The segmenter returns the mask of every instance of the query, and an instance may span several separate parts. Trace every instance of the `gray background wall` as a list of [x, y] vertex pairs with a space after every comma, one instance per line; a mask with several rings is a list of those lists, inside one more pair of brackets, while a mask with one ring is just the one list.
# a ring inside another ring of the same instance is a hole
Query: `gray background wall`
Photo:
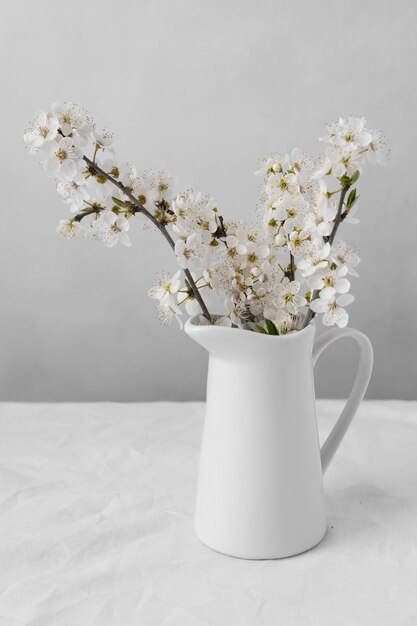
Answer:
[[[417, 260], [416, 173], [416, 50], [417, 4], [413, 0], [283, 1], [131, 0], [117, 3], [107, 0], [73, 1], [66, 5], [48, 0], [29, 2], [15, 0], [2, 6], [1, 39], [2, 88], [2, 149], [0, 361], [0, 398], [18, 400], [111, 400], [194, 399], [204, 397], [206, 355], [174, 326], [160, 327], [146, 293], [158, 269], [175, 267], [165, 243], [156, 235], [136, 230], [132, 248], [105, 249], [86, 240], [67, 242], [55, 236], [55, 225], [67, 213], [52, 184], [25, 151], [21, 135], [36, 110], [65, 99], [77, 101], [93, 113], [99, 126], [107, 126], [116, 132], [118, 156], [143, 168], [164, 166], [179, 177], [183, 189], [194, 185], [213, 194], [226, 215], [249, 217], [256, 203], [258, 181], [253, 175], [257, 157], [273, 149], [288, 151], [295, 145], [317, 153], [324, 123], [344, 114], [365, 114], [371, 125], [384, 129], [393, 148], [389, 167], [369, 167], [360, 185], [360, 227], [345, 227], [344, 235], [361, 247], [360, 277], [352, 287], [357, 300], [351, 307], [351, 324], [367, 333], [374, 344], [376, 363], [368, 397], [416, 399], [417, 302], [415, 285]], [[349, 386], [355, 364], [355, 350], [347, 341], [329, 350], [316, 372], [319, 396], [341, 397]]]

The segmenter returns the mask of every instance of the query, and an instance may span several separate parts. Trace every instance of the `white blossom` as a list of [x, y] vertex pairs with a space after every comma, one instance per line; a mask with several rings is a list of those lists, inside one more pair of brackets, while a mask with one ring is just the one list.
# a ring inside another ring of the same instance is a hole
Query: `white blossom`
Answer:
[[53, 141], [57, 137], [59, 125], [58, 119], [49, 113], [44, 112], [40, 112], [35, 121], [31, 130], [24, 134], [24, 140], [28, 147], [31, 154], [35, 153], [47, 142]]
[[173, 297], [169, 297], [160, 302], [157, 307], [157, 314], [158, 318], [164, 325], [169, 325], [174, 317], [177, 320], [181, 330], [183, 326], [182, 320], [180, 318], [182, 312], [180, 308], [176, 303]]
[[44, 164], [45, 171], [51, 176], [69, 181], [72, 181], [79, 173], [80, 156], [77, 150], [74, 146], [71, 138], [64, 137], [57, 141], [49, 142], [45, 147], [43, 152], [46, 157]]
[[273, 300], [273, 304], [279, 309], [283, 309], [290, 314], [295, 315], [297, 314], [299, 309], [306, 304], [306, 299], [302, 296], [298, 294], [301, 284], [297, 281], [291, 281], [287, 278], [284, 278], [281, 283], [278, 284], [276, 288], [277, 295]]
[[78, 236], [82, 230], [79, 222], [72, 220], [61, 220], [57, 227], [56, 232], [65, 238], [72, 239]]
[[297, 174], [288, 171], [283, 173], [270, 173], [267, 179], [267, 188], [269, 197], [277, 204], [282, 201], [288, 198], [288, 196], [296, 195], [299, 191], [299, 183]]
[[289, 234], [288, 247], [290, 251], [294, 257], [304, 257], [308, 253], [311, 246], [311, 242], [310, 235], [306, 230], [302, 230], [296, 229]]
[[389, 151], [386, 139], [380, 130], [372, 129], [369, 131], [372, 137], [371, 141], [369, 145], [367, 154], [370, 162], [373, 163], [385, 164], [387, 162], [389, 155]]
[[171, 278], [168, 274], [164, 273], [156, 285], [150, 288], [148, 292], [149, 297], [160, 300], [161, 301], [173, 294], [177, 293], [179, 291], [181, 283], [181, 270], [178, 270]]
[[287, 240], [286, 236], [285, 235], [282, 231], [278, 232], [274, 238], [274, 241], [277, 247], [282, 247], [286, 244]]
[[[88, 191], [85, 184], [79, 184], [74, 181], [64, 181], [57, 184], [57, 192], [69, 206], [71, 212], [78, 212], [83, 206], [84, 202], [90, 198]], [[84, 182], [82, 178], [82, 182]]]
[[340, 239], [336, 239], [333, 243], [330, 255], [331, 259], [337, 266], [346, 265], [347, 269], [347, 273], [353, 276], [358, 276], [356, 268], [360, 262], [360, 259], [357, 248], [353, 245], [346, 242]]
[[182, 328], [182, 322], [180, 318], [182, 312], [179, 305], [176, 303], [174, 295], [178, 293], [181, 285], [181, 270], [178, 270], [172, 277], [165, 273], [163, 273], [157, 284], [149, 289], [148, 296], [159, 301], [157, 308], [157, 314], [162, 323], [166, 324], [170, 324], [174, 316], [176, 318], [181, 328]]
[[285, 200], [277, 207], [277, 218], [280, 222], [285, 220], [284, 228], [287, 233], [289, 233], [296, 228], [303, 228], [305, 220], [308, 214], [308, 210], [309, 204], [301, 197], [295, 197], [287, 196]]
[[366, 147], [371, 143], [372, 137], [371, 133], [365, 129], [366, 121], [364, 117], [359, 117], [349, 116], [346, 120], [341, 118], [336, 122], [327, 125], [326, 128], [328, 134], [320, 139], [321, 141], [335, 145], [344, 148], [348, 148], [350, 151], [359, 150]]
[[333, 173], [332, 171], [333, 163], [331, 159], [330, 159], [326, 153], [319, 158], [314, 171], [310, 177], [314, 180], [318, 179], [319, 181], [322, 177], [331, 175]]
[[335, 295], [329, 298], [327, 297], [320, 297], [314, 300], [310, 303], [310, 307], [314, 312], [323, 314], [322, 320], [324, 325], [329, 326], [335, 325], [335, 324], [341, 328], [346, 327], [348, 322], [349, 317], [344, 307], [355, 301], [353, 295], [349, 294], [343, 294], [337, 296]]
[[326, 154], [331, 162], [332, 172], [336, 177], [342, 177], [343, 175], [352, 176], [357, 171], [361, 171], [360, 163], [361, 159], [359, 152], [349, 149], [343, 149], [337, 146], [333, 146], [327, 149]]
[[265, 319], [268, 319], [273, 322], [278, 331], [279, 335], [284, 335], [290, 332], [294, 329], [294, 316], [288, 312], [286, 308], [282, 308], [276, 309], [267, 307], [264, 312]]
[[131, 183], [133, 195], [136, 197], [140, 204], [153, 214], [155, 209], [155, 204], [158, 200], [159, 194], [156, 188], [156, 183], [154, 175], [149, 172], [147, 172], [138, 177], [136, 175], [132, 179]]
[[265, 176], [269, 173], [277, 173], [282, 172], [283, 169], [282, 164], [283, 160], [283, 156], [279, 153], [271, 153], [259, 160], [259, 168], [255, 171], [255, 175]]
[[319, 207], [313, 206], [304, 221], [304, 229], [314, 236], [323, 237], [329, 236], [332, 232], [334, 220], [337, 213], [337, 207], [330, 205]]
[[86, 236], [100, 242], [107, 247], [113, 247], [119, 242], [128, 247], [130, 247], [131, 243], [127, 233], [130, 226], [129, 221], [123, 214], [117, 215], [112, 211], [106, 210], [100, 212], [99, 217], [91, 222], [90, 227], [86, 232]]
[[73, 143], [80, 147], [85, 146], [92, 131], [92, 127], [88, 120], [86, 115], [76, 103], [72, 102], [65, 102], [63, 103], [56, 103], [51, 106], [52, 113], [58, 120], [61, 133], [66, 137], [71, 137]]
[[343, 265], [333, 268], [327, 264], [327, 267], [320, 269], [313, 275], [308, 278], [307, 283], [310, 288], [314, 290], [321, 290], [321, 297], [330, 297], [337, 293], [341, 294], [349, 292], [350, 284], [349, 280], [345, 278], [348, 270], [347, 266]]
[[95, 130], [93, 137], [95, 142], [102, 148], [110, 148], [113, 144], [114, 139], [114, 135], [109, 131], [105, 129], [104, 129], [100, 132], [96, 132]]
[[327, 258], [330, 252], [330, 244], [328, 243], [321, 246], [315, 242], [310, 246], [306, 255], [297, 262], [297, 267], [301, 272], [304, 277], [310, 276], [320, 269], [324, 268], [328, 265]]
[[288, 168], [293, 170], [297, 172], [309, 171], [314, 168], [314, 161], [309, 155], [298, 149], [294, 148], [292, 151], [290, 156], [287, 155], [286, 159]]

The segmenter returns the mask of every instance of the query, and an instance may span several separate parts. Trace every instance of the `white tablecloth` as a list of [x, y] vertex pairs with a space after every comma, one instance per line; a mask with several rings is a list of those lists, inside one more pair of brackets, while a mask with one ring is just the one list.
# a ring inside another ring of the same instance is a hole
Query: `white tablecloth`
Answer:
[[[2, 404], [0, 416], [0, 470], [1, 492], [0, 517], [0, 626], [256, 626], [260, 625], [299, 626], [416, 626], [417, 620], [417, 402], [364, 402], [325, 477], [328, 512], [328, 534], [319, 546], [303, 555], [278, 561], [246, 561], [223, 556], [201, 545], [193, 533], [192, 516], [204, 407], [201, 403], [109, 404]], [[318, 401], [319, 424], [322, 438], [328, 430], [342, 403], [334, 401]]]

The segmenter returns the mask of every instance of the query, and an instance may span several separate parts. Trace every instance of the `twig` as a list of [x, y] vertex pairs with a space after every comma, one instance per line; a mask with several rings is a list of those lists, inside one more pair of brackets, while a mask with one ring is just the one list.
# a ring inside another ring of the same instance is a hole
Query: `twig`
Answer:
[[[132, 214], [141, 213], [147, 217], [157, 228], [162, 234], [174, 252], [175, 250], [175, 243], [168, 232], [164, 225], [159, 222], [135, 197], [123, 184], [112, 177], [86, 156], [84, 154], [83, 159], [87, 164], [91, 168], [98, 174], [104, 177], [121, 191], [132, 202], [133, 206], [129, 209]], [[185, 275], [190, 286], [194, 296], [198, 302], [204, 316], [211, 323], [211, 316], [189, 270], [187, 269], [183, 269]], [[91, 210], [91, 214], [96, 211]]]
[[344, 199], [351, 185], [348, 185], [342, 189], [340, 197], [338, 209], [334, 223], [332, 231], [329, 237], [328, 242], [332, 245], [338, 228], [342, 220], [342, 214], [344, 202]]
[[290, 281], [294, 281], [295, 277], [295, 266], [294, 257], [292, 253], [290, 253], [290, 275], [289, 277]]

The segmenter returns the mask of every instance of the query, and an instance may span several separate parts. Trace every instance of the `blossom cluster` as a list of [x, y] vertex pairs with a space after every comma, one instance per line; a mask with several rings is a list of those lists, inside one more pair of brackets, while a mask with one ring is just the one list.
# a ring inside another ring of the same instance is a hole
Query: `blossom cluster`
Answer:
[[[57, 231], [67, 239], [84, 236], [111, 248], [119, 242], [130, 247], [129, 231], [133, 221], [144, 220], [162, 233], [174, 251], [179, 269], [172, 276], [164, 272], [148, 295], [158, 301], [158, 317], [167, 324], [175, 317], [181, 323], [184, 308], [188, 315], [201, 314], [205, 322], [242, 328], [267, 334], [283, 334], [304, 328], [316, 314], [321, 314], [324, 325], [346, 326], [348, 319], [346, 308], [354, 299], [350, 292], [350, 277], [355, 275], [360, 260], [355, 246], [335, 236], [342, 222], [356, 224], [357, 185], [365, 158], [373, 162], [384, 162], [388, 153], [386, 143], [379, 130], [367, 129], [364, 117], [351, 117], [329, 124], [321, 140], [326, 146], [324, 154], [316, 160], [296, 149], [289, 154], [273, 153], [261, 160], [256, 174], [262, 178], [257, 219], [252, 223], [223, 219], [215, 199], [194, 189], [183, 192], [175, 191], [176, 182], [168, 173], [147, 171], [139, 173], [131, 163], [119, 163], [113, 148], [113, 136], [107, 131], [98, 132], [91, 118], [75, 103], [53, 104], [51, 110], [38, 115], [31, 129], [23, 136], [30, 152], [37, 156], [48, 175], [55, 180], [58, 193], [67, 205], [71, 215], [59, 223]], [[223, 306], [222, 315], [210, 315], [209, 308]]]

